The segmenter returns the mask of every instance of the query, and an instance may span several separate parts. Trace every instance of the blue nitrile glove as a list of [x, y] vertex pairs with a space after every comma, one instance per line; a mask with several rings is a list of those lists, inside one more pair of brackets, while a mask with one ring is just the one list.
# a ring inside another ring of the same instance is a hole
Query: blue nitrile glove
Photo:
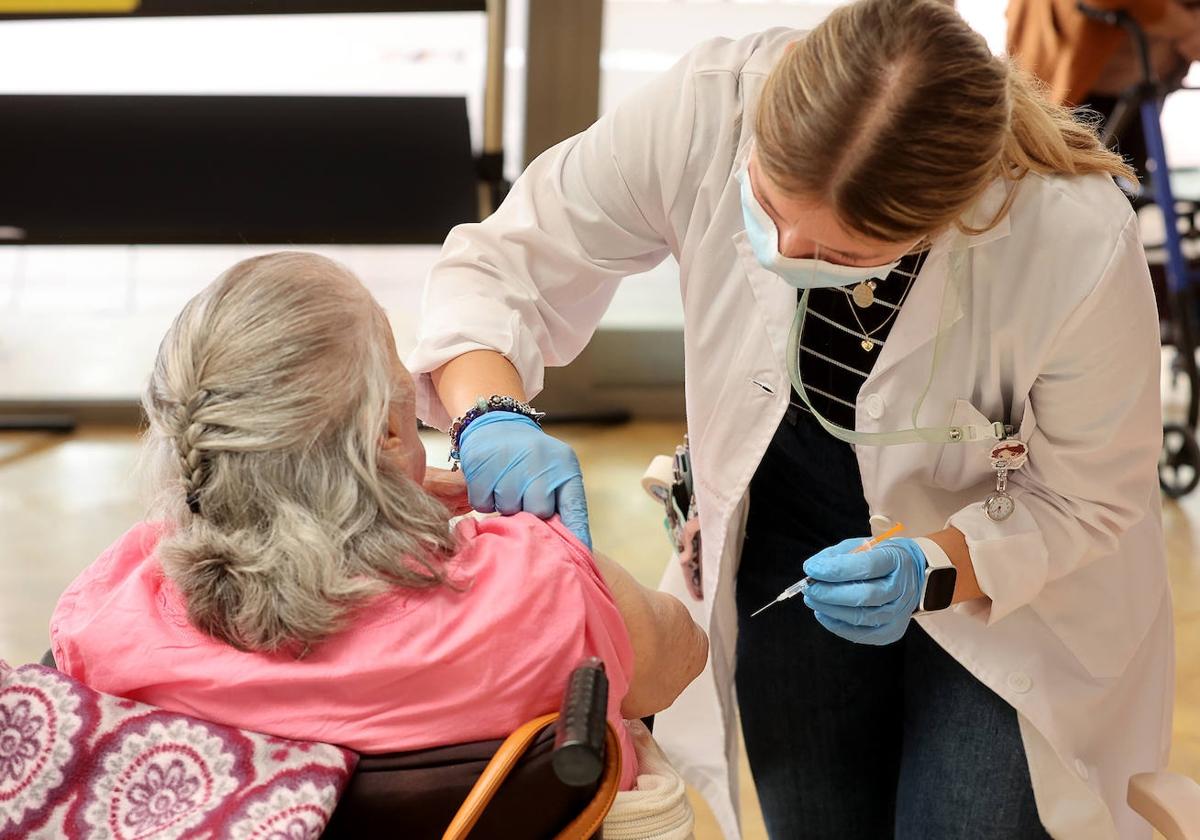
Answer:
[[863, 538], [846, 540], [811, 557], [804, 564], [804, 571], [813, 581], [804, 593], [804, 603], [814, 610], [815, 618], [831, 632], [853, 642], [877, 645], [891, 644], [903, 636], [911, 616], [919, 608], [927, 560], [918, 543], [908, 538], [890, 539], [866, 551], [852, 553], [867, 540]]
[[460, 463], [467, 483], [469, 502], [474, 509], [485, 513], [497, 511], [507, 516], [525, 510], [545, 520], [558, 512], [564, 525], [591, 550], [592, 545], [589, 528], [587, 506], [579, 463], [576, 455], [568, 445], [548, 435], [531, 419], [515, 412], [493, 411], [480, 416], [468, 425], [459, 437]]

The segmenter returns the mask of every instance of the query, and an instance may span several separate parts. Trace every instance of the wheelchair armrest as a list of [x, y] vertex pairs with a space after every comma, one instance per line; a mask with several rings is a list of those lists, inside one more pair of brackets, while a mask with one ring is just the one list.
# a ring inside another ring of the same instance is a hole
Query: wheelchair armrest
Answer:
[[1127, 795], [1128, 804], [1168, 840], [1186, 840], [1200, 836], [1200, 784], [1190, 778], [1179, 774], [1164, 771], [1134, 775], [1130, 780]]
[[[600, 786], [600, 772], [595, 772], [591, 783], [580, 786], [563, 781], [582, 779], [595, 768], [606, 769], [607, 745], [596, 746], [594, 734], [598, 720], [601, 738], [605, 738], [608, 684], [601, 660], [588, 659], [572, 672], [559, 712], [561, 722], [543, 727], [484, 807], [470, 833], [471, 840], [507, 840], [514, 835], [514, 826], [520, 826], [520, 836], [553, 837], [593, 805]], [[438, 837], [450, 826], [505, 743], [495, 740], [383, 755], [363, 756], [322, 839], [335, 840], [374, 836], [396, 825], [403, 825], [405, 837]]]
[[603, 661], [596, 657], [590, 657], [582, 662], [572, 673], [568, 681], [556, 727], [556, 734], [552, 759], [555, 775], [565, 784], [577, 787], [595, 785], [604, 769], [608, 691], [609, 686]]

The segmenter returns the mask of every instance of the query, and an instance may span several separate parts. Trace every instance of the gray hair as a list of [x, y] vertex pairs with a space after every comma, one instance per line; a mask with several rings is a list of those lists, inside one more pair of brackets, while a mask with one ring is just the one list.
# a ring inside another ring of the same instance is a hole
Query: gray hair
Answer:
[[303, 651], [343, 627], [355, 604], [394, 585], [421, 587], [444, 583], [444, 560], [455, 549], [445, 508], [387, 459], [378, 457], [391, 403], [408, 398], [411, 388], [396, 378], [392, 364], [393, 340], [385, 314], [352, 274], [337, 263], [312, 253], [282, 252], [244, 260], [228, 270], [184, 307], [161, 343], [143, 405], [149, 421], [145, 447], [156, 492], [155, 509], [167, 527], [157, 550], [165, 573], [179, 587], [194, 626], [241, 649]]

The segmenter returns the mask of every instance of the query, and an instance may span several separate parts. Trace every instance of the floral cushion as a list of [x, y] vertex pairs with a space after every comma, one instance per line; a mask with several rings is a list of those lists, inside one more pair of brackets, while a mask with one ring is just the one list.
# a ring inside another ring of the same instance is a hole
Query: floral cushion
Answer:
[[238, 840], [303, 840], [320, 836], [358, 760], [352, 752], [330, 745], [291, 741], [221, 726], [97, 692], [58, 671], [35, 665], [12, 668], [0, 659], [0, 840], [100, 838], [123, 840], [146, 838], [231, 838]]

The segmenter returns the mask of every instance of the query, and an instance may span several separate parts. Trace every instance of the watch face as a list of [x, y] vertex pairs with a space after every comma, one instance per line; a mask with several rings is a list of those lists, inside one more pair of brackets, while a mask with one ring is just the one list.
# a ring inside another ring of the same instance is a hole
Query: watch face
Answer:
[[1003, 492], [995, 492], [988, 496], [984, 503], [985, 514], [993, 521], [1001, 522], [1007, 519], [1013, 512], [1015, 507], [1012, 497]]
[[953, 566], [931, 569], [928, 573], [924, 596], [921, 608], [926, 611], [942, 610], [950, 606], [952, 601], [956, 582], [957, 570]]

